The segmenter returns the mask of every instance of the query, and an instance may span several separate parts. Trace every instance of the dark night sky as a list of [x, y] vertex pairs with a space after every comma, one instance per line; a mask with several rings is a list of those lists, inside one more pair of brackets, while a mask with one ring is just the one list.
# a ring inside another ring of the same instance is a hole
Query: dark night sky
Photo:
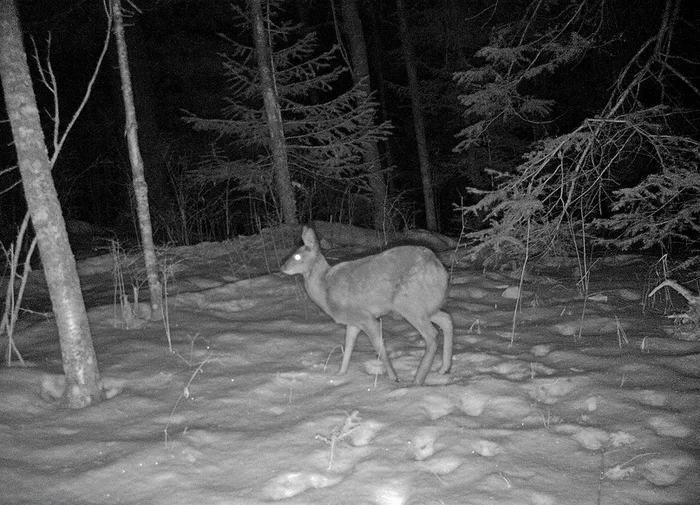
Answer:
[[[145, 138], [141, 149], [177, 148], [179, 154], [194, 164], [212, 139], [211, 135], [195, 132], [180, 120], [183, 108], [202, 117], [218, 117], [227, 90], [218, 53], [228, 50], [219, 33], [233, 34], [233, 19], [228, 1], [171, 1], [136, 2], [143, 12], [130, 18], [127, 34], [141, 133]], [[128, 201], [128, 170], [114, 42], [88, 105], [67, 142], [53, 173], [66, 216], [118, 230]], [[613, 43], [598, 49], [572, 67], [540, 82], [537, 92], [557, 101], [555, 121], [548, 125], [551, 133], [563, 133], [602, 107], [618, 72], [643, 41], [656, 31], [663, 4], [652, 0], [630, 2], [619, 0], [611, 4], [606, 17], [606, 35], [620, 35]], [[51, 61], [58, 79], [63, 124], [78, 104], [100, 49], [106, 24], [102, 4], [93, 0], [18, 0], [23, 29], [37, 40], [41, 54], [45, 54], [47, 33], [52, 32]], [[428, 5], [444, 5], [452, 9], [452, 44], [457, 46], [449, 63], [438, 61], [445, 53], [433, 26], [421, 26], [415, 41], [418, 55], [426, 61], [454, 72], [470, 62], [474, 51], [487, 41], [492, 26], [508, 20], [512, 12], [520, 12], [525, 2], [512, 0], [499, 3], [500, 10], [489, 16], [475, 17], [489, 3], [446, 0], [442, 2], [407, 2], [420, 15]], [[387, 86], [382, 107], [396, 127], [390, 143], [392, 158], [397, 168], [397, 185], [415, 198], [418, 179], [410, 110], [404, 96]], [[370, 19], [365, 18], [368, 41], [382, 78], [391, 83], [405, 84], [393, 14], [394, 1], [366, 2], [375, 13], [376, 32], [369, 31]], [[442, 110], [427, 110], [429, 140], [435, 161], [449, 159], [460, 124], [459, 111], [457, 107], [451, 117]], [[335, 42], [329, 1], [291, 2], [290, 16], [308, 21], [329, 44]], [[682, 2], [684, 21], [677, 34], [678, 51], [697, 61], [698, 8], [695, 0]], [[21, 193], [16, 189], [0, 196], [0, 229], [10, 230], [24, 213]], [[8, 123], [1, 124], [3, 168], [14, 162]], [[48, 94], [34, 81], [40, 107], [51, 110]], [[440, 192], [441, 207], [449, 209], [456, 192]], [[17, 173], [0, 178], [2, 189], [17, 178]], [[445, 181], [453, 189], [465, 184], [458, 178]], [[697, 109], [696, 97], [688, 96], [685, 106]], [[698, 66], [684, 65], [689, 72], [698, 78]], [[647, 100], [657, 100], [654, 89], [648, 90]], [[429, 76], [426, 65], [421, 67], [422, 77]], [[381, 36], [381, 49], [371, 46]], [[170, 195], [154, 195], [167, 201]]]

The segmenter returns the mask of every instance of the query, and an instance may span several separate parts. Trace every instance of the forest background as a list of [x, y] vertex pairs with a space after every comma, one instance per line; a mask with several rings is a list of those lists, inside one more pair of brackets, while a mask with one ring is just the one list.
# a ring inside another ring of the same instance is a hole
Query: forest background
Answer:
[[[131, 72], [155, 237], [158, 243], [187, 244], [254, 233], [280, 222], [320, 219], [384, 228], [425, 227], [460, 236], [489, 258], [584, 247], [592, 237], [624, 248], [689, 246], [696, 237], [698, 204], [698, 10], [691, 1], [468, 1], [410, 2], [341, 0], [263, 3], [279, 84], [291, 97], [283, 110], [295, 213], [285, 213], [272, 179], [272, 155], [253, 72], [251, 33], [243, 1], [156, 1], [125, 5]], [[128, 243], [138, 236], [124, 132], [120, 84], [114, 51], [109, 51], [85, 110], [78, 119], [52, 171], [68, 228], [90, 225], [88, 236], [105, 235]], [[49, 61], [56, 76], [60, 111], [75, 111], [102, 47], [106, 22], [100, 2], [17, 2], [28, 48], [34, 48], [39, 61]], [[9, 162], [0, 171], [0, 233], [3, 244], [13, 240], [25, 210], [18, 173]], [[359, 30], [365, 41], [369, 84], [359, 79], [350, 41]], [[52, 93], [35, 86], [47, 133], [51, 132]], [[3, 161], [15, 157], [6, 121], [0, 129]], [[377, 218], [376, 188], [370, 182], [372, 170], [380, 175], [385, 197]], [[331, 116], [344, 122], [325, 129], [309, 126]], [[353, 7], [361, 23], [348, 22]]]

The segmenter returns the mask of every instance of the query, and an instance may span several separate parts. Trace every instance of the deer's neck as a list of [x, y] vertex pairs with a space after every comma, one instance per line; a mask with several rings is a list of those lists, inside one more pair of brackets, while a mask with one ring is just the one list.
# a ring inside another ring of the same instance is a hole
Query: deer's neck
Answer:
[[321, 255], [309, 272], [304, 275], [304, 280], [305, 288], [309, 297], [325, 312], [330, 315], [327, 301], [328, 297], [326, 281], [326, 276], [330, 268], [326, 258]]

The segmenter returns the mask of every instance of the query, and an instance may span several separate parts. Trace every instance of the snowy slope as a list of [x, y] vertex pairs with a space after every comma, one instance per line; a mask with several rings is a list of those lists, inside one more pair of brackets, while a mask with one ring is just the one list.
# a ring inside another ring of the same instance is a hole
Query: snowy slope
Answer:
[[[74, 412], [42, 398], [56, 386], [61, 368], [54, 322], [34, 317], [18, 339], [31, 368], [0, 368], [0, 503], [41, 505], [124, 504], [256, 504], [279, 500], [289, 504], [386, 505], [422, 504], [605, 505], [700, 504], [699, 428], [700, 422], [700, 344], [672, 339], [660, 330], [661, 317], [642, 314], [643, 268], [635, 279], [633, 265], [593, 274], [592, 299], [580, 300], [572, 277], [538, 275], [526, 281], [515, 339], [511, 339], [516, 278], [453, 268], [447, 310], [454, 318], [456, 348], [450, 376], [429, 375], [426, 388], [408, 387], [423, 352], [420, 336], [405, 321], [384, 318], [383, 331], [401, 386], [375, 374], [374, 356], [367, 340], [361, 335], [347, 376], [337, 377], [344, 331], [306, 298], [300, 280], [279, 274], [256, 276], [217, 244], [178, 249], [178, 268], [170, 285], [169, 314], [175, 353], [169, 353], [163, 325], [151, 322], [131, 330], [115, 328], [115, 308], [109, 304], [90, 309], [91, 327], [102, 375], [112, 399], [84, 410]], [[113, 294], [109, 269], [93, 259], [82, 280], [85, 292], [103, 304]], [[284, 254], [273, 260], [264, 253], [250, 255], [272, 271]]]

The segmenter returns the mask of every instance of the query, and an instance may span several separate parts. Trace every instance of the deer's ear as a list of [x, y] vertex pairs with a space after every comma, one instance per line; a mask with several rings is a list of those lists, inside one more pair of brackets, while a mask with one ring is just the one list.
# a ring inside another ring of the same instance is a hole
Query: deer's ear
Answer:
[[314, 248], [317, 247], [317, 240], [316, 235], [313, 229], [304, 225], [302, 233], [302, 238], [304, 245], [310, 248]]

